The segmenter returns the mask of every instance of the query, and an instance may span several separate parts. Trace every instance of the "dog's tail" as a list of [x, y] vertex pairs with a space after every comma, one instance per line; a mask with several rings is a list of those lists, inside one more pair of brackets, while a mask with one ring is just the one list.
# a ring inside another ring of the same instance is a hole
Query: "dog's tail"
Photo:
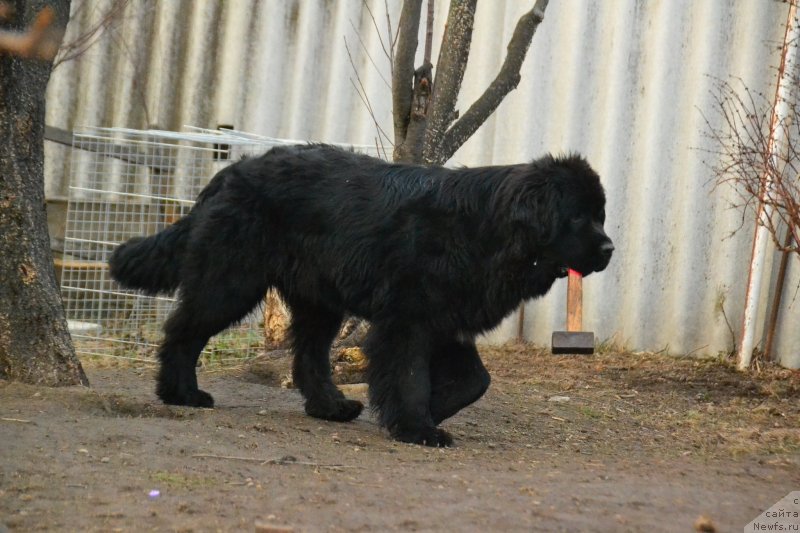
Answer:
[[151, 295], [172, 293], [179, 287], [181, 263], [191, 225], [191, 215], [185, 217], [153, 236], [132, 238], [115, 249], [109, 261], [110, 275], [125, 288], [140, 290]]

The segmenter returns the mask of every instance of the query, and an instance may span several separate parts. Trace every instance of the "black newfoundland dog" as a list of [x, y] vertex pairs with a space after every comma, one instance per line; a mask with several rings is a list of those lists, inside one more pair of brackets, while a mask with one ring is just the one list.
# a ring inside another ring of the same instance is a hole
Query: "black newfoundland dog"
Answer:
[[209, 338], [247, 315], [262, 299], [269, 288], [277, 288], [291, 310], [291, 336], [293, 340], [293, 377], [305, 400], [305, 410], [311, 416], [334, 421], [351, 421], [362, 412], [362, 403], [345, 398], [332, 381], [328, 351], [346, 314], [364, 318], [372, 324], [363, 348], [368, 360], [369, 398], [382, 423], [396, 440], [433, 446], [450, 446], [452, 438], [436, 426], [482, 396], [491, 380], [476, 351], [474, 336], [495, 326], [524, 300], [542, 296], [569, 266], [585, 275], [606, 268], [614, 247], [603, 229], [605, 197], [598, 176], [581, 156], [545, 157], [527, 164], [457, 169], [393, 164], [324, 144], [273, 148], [264, 155], [239, 161], [219, 172], [203, 190], [190, 214], [156, 235], [128, 241], [116, 249], [110, 261], [111, 274], [121, 285], [151, 294], [179, 292], [179, 305], [166, 322], [156, 394], [167, 404], [213, 407], [213, 397], [198, 388], [195, 367], [200, 353]]

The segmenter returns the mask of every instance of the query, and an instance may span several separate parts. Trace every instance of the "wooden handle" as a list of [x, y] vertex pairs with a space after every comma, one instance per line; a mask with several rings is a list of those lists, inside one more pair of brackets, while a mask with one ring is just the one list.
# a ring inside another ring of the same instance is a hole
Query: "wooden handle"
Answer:
[[570, 268], [568, 277], [567, 298], [567, 311], [566, 330], [572, 332], [582, 331], [582, 275]]

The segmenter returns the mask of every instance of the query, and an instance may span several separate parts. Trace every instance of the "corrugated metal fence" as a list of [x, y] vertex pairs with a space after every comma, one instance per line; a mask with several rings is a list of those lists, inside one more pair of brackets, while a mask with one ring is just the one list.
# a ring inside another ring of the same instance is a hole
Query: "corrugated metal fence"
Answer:
[[[704, 115], [714, 119], [714, 78], [738, 77], [750, 88], [773, 94], [787, 5], [776, 0], [552, 0], [531, 46], [518, 89], [509, 95], [492, 118], [456, 154], [450, 163], [472, 165], [520, 162], [550, 151], [582, 151], [600, 172], [608, 191], [608, 229], [618, 248], [609, 270], [585, 280], [585, 328], [608, 340], [633, 349], [707, 353], [729, 350], [739, 331], [752, 235], [750, 220], [736, 235], [729, 236], [741, 223], [740, 213], [727, 207], [726, 189], [713, 190]], [[386, 8], [383, 0], [261, 0], [130, 0], [121, 17], [79, 59], [61, 64], [54, 72], [48, 92], [48, 124], [66, 129], [87, 125], [179, 129], [184, 125], [215, 127], [220, 124], [275, 137], [356, 143], [375, 143], [375, 125], [353, 86], [357, 72], [383, 129], [391, 132], [389, 66], [378, 35], [386, 42]], [[471, 57], [459, 103], [462, 110], [477, 98], [497, 72], [516, 21], [534, 2], [498, 0], [479, 3]], [[792, 260], [775, 347], [785, 365], [800, 367], [800, 304], [796, 299], [800, 266]], [[536, 342], [548, 343], [551, 330], [563, 328], [565, 283], [561, 283], [544, 299], [527, 305], [524, 336]], [[111, 5], [112, 0], [75, 0], [67, 40], [91, 28]], [[68, 150], [48, 145], [47, 190], [51, 196], [64, 195]], [[496, 342], [516, 336], [517, 323], [513, 316], [488, 338]], [[439, 42], [448, 3], [437, 2], [435, 43]], [[396, 25], [401, 1], [390, 0], [389, 17]]]

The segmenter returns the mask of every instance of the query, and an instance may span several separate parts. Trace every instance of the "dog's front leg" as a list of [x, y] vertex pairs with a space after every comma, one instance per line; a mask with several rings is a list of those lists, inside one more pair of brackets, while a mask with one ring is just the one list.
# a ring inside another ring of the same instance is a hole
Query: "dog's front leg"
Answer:
[[367, 378], [369, 383], [370, 404], [377, 411], [381, 424], [386, 427], [394, 438], [401, 441], [436, 447], [450, 446], [453, 438], [446, 432], [436, 427], [430, 412], [431, 389], [430, 360], [434, 344], [431, 333], [426, 328], [416, 325], [401, 325], [395, 322], [374, 321], [363, 348], [369, 361]]

